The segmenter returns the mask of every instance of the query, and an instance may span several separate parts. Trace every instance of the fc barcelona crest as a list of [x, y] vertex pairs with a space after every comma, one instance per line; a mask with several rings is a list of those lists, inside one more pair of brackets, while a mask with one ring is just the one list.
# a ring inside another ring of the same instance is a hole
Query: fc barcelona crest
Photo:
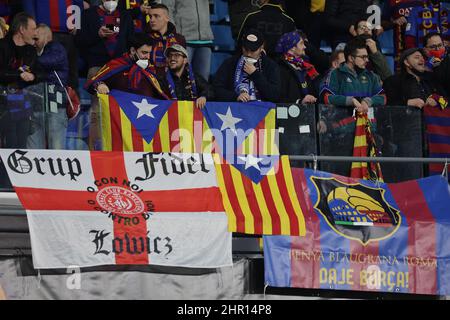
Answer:
[[384, 196], [385, 190], [381, 188], [372, 188], [359, 183], [353, 184], [348, 184], [340, 181], [335, 178], [323, 178], [311, 176], [311, 180], [316, 188], [318, 197], [314, 207], [319, 212], [323, 215], [329, 226], [337, 233], [342, 236], [352, 240], [356, 240], [366, 245], [371, 241], [379, 241], [393, 235], [397, 230], [401, 222], [401, 217], [398, 210], [392, 207], [386, 200]]

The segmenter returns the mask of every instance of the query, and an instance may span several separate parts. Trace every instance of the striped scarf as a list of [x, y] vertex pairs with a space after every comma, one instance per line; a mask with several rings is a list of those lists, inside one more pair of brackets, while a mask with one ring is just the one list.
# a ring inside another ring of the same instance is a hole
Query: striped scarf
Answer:
[[[355, 157], [376, 157], [380, 155], [377, 149], [375, 140], [371, 130], [371, 125], [367, 114], [357, 114], [354, 146], [353, 155]], [[351, 169], [351, 177], [356, 178], [383, 182], [383, 177], [380, 164], [372, 162], [368, 163], [364, 162], [353, 162]]]
[[[189, 92], [192, 101], [198, 98], [198, 95], [197, 88], [193, 71], [190, 65], [186, 63], [185, 70], [181, 77], [187, 77], [187, 85], [186, 87]], [[166, 78], [168, 82], [169, 89], [172, 99], [176, 100], [178, 99], [175, 88], [175, 85], [172, 73], [168, 70], [166, 73]]]

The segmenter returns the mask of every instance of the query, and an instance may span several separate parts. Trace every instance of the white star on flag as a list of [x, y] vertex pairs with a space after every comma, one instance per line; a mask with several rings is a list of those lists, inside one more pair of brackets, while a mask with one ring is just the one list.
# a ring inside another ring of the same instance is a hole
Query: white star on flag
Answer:
[[137, 118], [138, 119], [145, 115], [152, 118], [155, 118], [153, 114], [152, 115], [152, 110], [158, 106], [159, 105], [149, 104], [147, 100], [148, 99], [142, 99], [142, 101], [140, 103], [131, 101], [139, 110], [139, 112]]
[[242, 121], [242, 119], [233, 117], [230, 107], [228, 107], [228, 111], [227, 111], [226, 115], [216, 113], [217, 115], [223, 122], [222, 126], [220, 130], [223, 131], [228, 128], [232, 130], [235, 134], [236, 133], [236, 129], [235, 125], [241, 121]]
[[259, 171], [261, 171], [261, 169], [258, 164], [259, 163], [263, 160], [263, 158], [259, 158], [252, 155], [249, 155], [245, 156], [240, 156], [239, 158], [244, 161], [245, 161], [245, 170], [247, 170], [252, 167], [253, 167]]

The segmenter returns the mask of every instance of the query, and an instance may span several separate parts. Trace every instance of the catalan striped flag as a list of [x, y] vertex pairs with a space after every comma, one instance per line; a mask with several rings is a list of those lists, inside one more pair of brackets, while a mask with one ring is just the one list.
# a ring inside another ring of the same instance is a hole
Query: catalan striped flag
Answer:
[[[438, 107], [434, 107], [426, 106], [424, 109], [428, 147], [429, 156], [436, 158], [450, 158], [450, 109], [446, 108], [442, 109]], [[430, 164], [429, 167], [430, 175], [442, 174], [443, 169], [443, 164]]]
[[288, 156], [283, 156], [276, 166], [258, 183], [254, 182], [235, 167], [227, 164], [216, 153], [215, 158], [218, 183], [221, 191], [225, 210], [228, 216], [229, 226], [229, 232], [252, 234], [305, 236], [305, 224], [303, 212], [298, 199], [293, 180]]
[[[358, 114], [356, 124], [353, 157], [376, 157], [377, 153], [375, 141], [371, 131], [371, 125], [367, 114]], [[374, 179], [379, 181], [383, 181], [383, 178], [380, 165], [379, 163], [353, 162], [351, 169], [351, 178], [370, 179]]]

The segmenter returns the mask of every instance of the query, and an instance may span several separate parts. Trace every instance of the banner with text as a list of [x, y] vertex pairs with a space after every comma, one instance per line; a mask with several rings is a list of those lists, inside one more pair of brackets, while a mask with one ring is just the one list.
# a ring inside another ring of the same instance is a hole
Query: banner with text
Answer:
[[0, 153], [16, 192], [27, 213], [31, 239], [34, 268], [65, 268], [69, 266], [86, 267], [100, 265], [127, 264], [146, 264], [200, 268], [214, 268], [232, 265], [231, 238], [219, 188], [217, 184], [214, 163], [211, 155], [170, 153], [164, 154], [107, 152], [32, 150], [12, 150], [2, 149]]
[[448, 184], [445, 178], [437, 176], [395, 184], [376, 183], [369, 181], [349, 178], [322, 172], [305, 169], [293, 169], [292, 173], [295, 186], [304, 215], [306, 227], [306, 237], [264, 236], [265, 268], [265, 281], [269, 286], [280, 287], [308, 288], [441, 295], [450, 295], [450, 193]]

